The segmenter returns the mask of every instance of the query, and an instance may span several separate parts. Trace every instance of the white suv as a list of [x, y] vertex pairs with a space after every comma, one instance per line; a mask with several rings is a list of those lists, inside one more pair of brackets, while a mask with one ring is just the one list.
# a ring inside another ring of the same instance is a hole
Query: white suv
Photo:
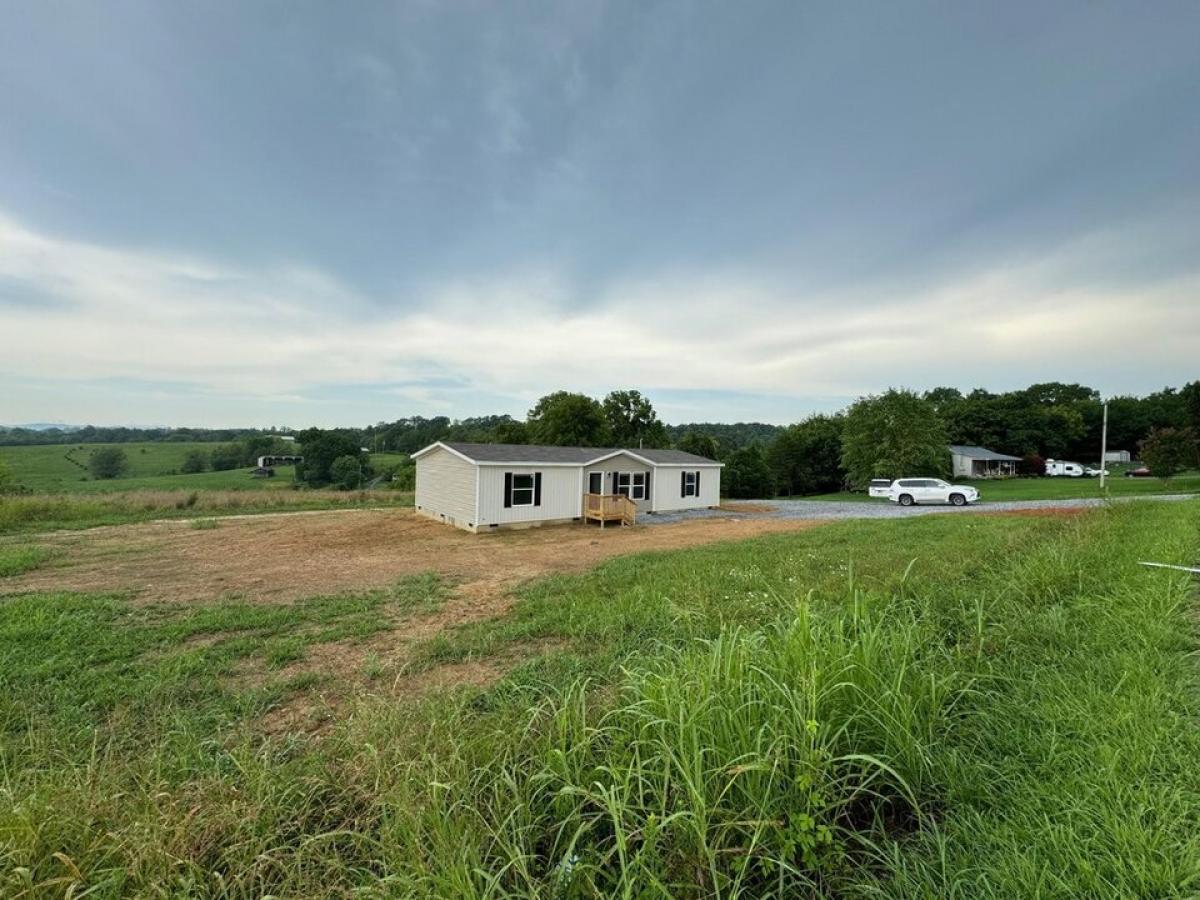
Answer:
[[979, 491], [971, 486], [953, 485], [940, 479], [928, 478], [898, 479], [892, 483], [888, 491], [888, 498], [904, 507], [920, 503], [950, 504], [957, 506], [964, 506], [979, 499]]

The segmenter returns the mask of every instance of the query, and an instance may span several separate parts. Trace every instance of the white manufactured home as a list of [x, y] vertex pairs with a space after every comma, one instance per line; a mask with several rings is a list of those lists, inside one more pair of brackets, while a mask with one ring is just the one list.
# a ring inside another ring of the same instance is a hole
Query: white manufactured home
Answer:
[[436, 442], [412, 455], [416, 462], [416, 510], [423, 515], [473, 532], [508, 526], [525, 526], [585, 519], [632, 521], [633, 515], [719, 506], [721, 463], [679, 450], [599, 448]]

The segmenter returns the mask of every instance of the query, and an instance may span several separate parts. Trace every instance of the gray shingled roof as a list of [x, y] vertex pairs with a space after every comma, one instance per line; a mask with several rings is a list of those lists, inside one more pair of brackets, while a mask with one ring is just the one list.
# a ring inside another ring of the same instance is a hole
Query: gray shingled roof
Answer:
[[634, 453], [657, 464], [714, 464], [716, 461], [698, 455], [675, 449], [638, 449], [629, 449], [629, 452]]
[[983, 447], [967, 445], [950, 445], [949, 449], [953, 454], [960, 455], [973, 459], [988, 461], [1021, 461], [1020, 457], [1013, 456], [995, 452]]
[[695, 464], [714, 465], [715, 461], [693, 454], [674, 449], [595, 448], [508, 444], [443, 442], [443, 444], [475, 462], [549, 463], [586, 464], [596, 459], [624, 449], [657, 464]]

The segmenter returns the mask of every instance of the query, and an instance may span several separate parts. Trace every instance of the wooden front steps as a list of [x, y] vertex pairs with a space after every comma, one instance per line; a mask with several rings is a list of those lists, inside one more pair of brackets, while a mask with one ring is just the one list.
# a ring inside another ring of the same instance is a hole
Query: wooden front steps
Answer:
[[637, 504], [625, 495], [584, 493], [583, 516], [585, 521], [598, 521], [602, 529], [606, 522], [618, 522], [623, 526], [635, 525]]

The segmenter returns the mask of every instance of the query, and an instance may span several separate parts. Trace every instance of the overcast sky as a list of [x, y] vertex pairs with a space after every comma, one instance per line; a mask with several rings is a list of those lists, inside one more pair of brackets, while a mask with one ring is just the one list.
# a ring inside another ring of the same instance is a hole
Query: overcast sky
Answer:
[[600, 395], [615, 387], [641, 388], [668, 422], [755, 419], [786, 423], [892, 385], [1012, 388], [1043, 380], [1084, 381], [1106, 393], [1145, 392], [1200, 377], [1200, 3], [642, 3], [18, 2], [3, 0], [0, 33], [0, 422], [240, 425], [362, 424], [414, 414], [524, 413], [539, 395], [560, 387]]

